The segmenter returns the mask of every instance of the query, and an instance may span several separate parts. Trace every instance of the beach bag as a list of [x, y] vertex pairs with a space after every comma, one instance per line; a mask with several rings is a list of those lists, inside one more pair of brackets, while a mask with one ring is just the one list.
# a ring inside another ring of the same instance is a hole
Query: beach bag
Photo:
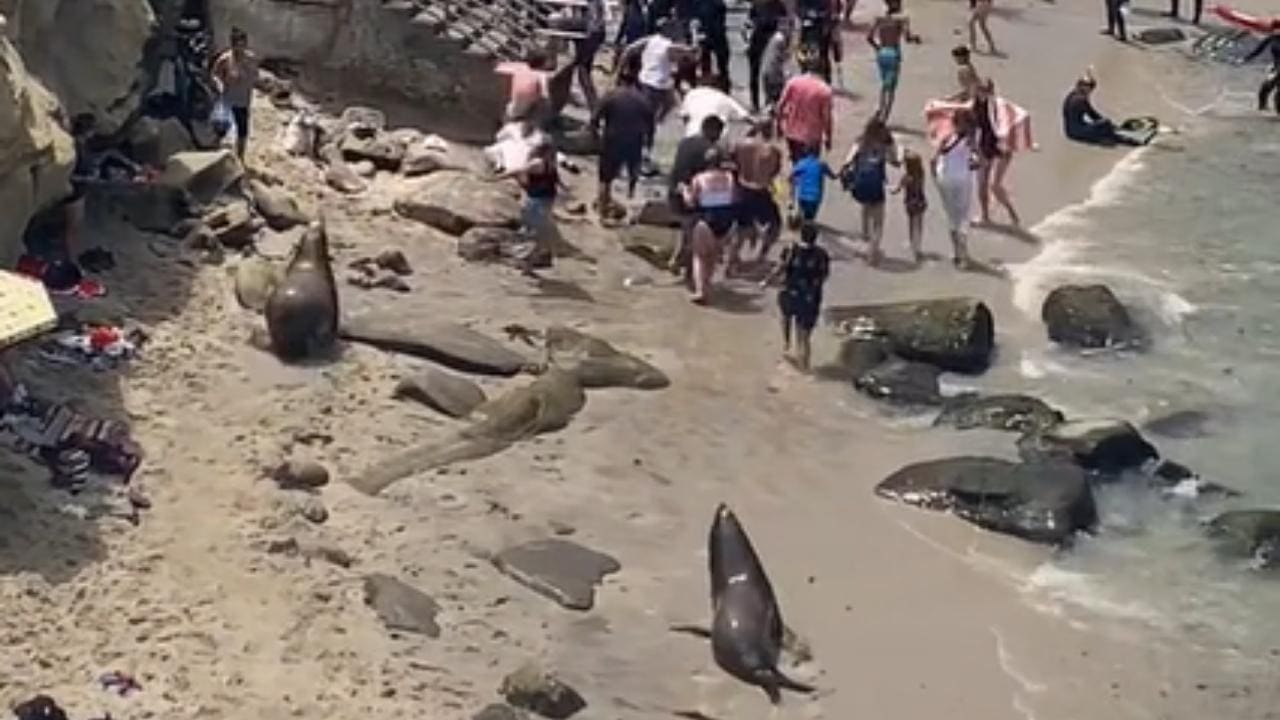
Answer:
[[209, 119], [210, 124], [215, 134], [221, 138], [234, 129], [234, 116], [229, 105], [223, 99], [219, 99], [215, 103], [212, 109]]
[[857, 202], [864, 203], [884, 202], [885, 170], [883, 159], [877, 156], [865, 156], [860, 154], [855, 157], [851, 165], [842, 173], [841, 182]]

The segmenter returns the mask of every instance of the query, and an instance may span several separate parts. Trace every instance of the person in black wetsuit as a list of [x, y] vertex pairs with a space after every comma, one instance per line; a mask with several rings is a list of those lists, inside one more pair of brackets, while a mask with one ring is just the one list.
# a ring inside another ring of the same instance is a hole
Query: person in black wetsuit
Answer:
[[[1193, 11], [1192, 20], [1193, 24], [1200, 25], [1203, 8], [1203, 0], [1193, 0]], [[1180, 5], [1180, 0], [1170, 0], [1170, 7], [1169, 16], [1175, 18], [1179, 17]]]
[[1106, 29], [1102, 31], [1105, 34], [1111, 35], [1122, 42], [1127, 42], [1127, 34], [1124, 14], [1121, 10], [1125, 0], [1104, 0], [1107, 24]]
[[1264, 39], [1242, 61], [1246, 63], [1253, 60], [1269, 49], [1272, 57], [1272, 65], [1268, 74], [1258, 89], [1258, 104], [1259, 110], [1266, 111], [1268, 102], [1274, 93], [1275, 101], [1274, 105], [1276, 112], [1280, 114], [1280, 19], [1272, 20], [1271, 33]]
[[[731, 87], [729, 71], [730, 47], [727, 35], [727, 8], [725, 0], [697, 0], [694, 11], [701, 33], [700, 72], [703, 78], [715, 77], [714, 86], [727, 93]], [[715, 75], [710, 71], [714, 59]]]
[[747, 38], [747, 56], [749, 67], [749, 88], [752, 111], [758, 113], [760, 109], [760, 80], [765, 52], [769, 42], [788, 13], [787, 6], [783, 0], [754, 0], [750, 8], [746, 32]]
[[1064, 131], [1067, 138], [1078, 142], [1108, 146], [1120, 144], [1137, 145], [1141, 143], [1117, 133], [1114, 123], [1096, 110], [1092, 105], [1090, 97], [1096, 86], [1096, 80], [1087, 75], [1077, 81], [1075, 87], [1064, 99], [1062, 110]]

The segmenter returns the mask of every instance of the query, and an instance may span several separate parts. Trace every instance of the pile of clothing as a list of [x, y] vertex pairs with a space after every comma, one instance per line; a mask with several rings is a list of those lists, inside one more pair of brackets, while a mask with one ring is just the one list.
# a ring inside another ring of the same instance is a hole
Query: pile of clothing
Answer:
[[84, 364], [97, 371], [113, 369], [134, 357], [139, 347], [145, 340], [145, 335], [137, 329], [127, 331], [114, 326], [86, 326], [82, 329], [59, 332], [40, 346], [40, 356], [50, 362], [65, 364]]

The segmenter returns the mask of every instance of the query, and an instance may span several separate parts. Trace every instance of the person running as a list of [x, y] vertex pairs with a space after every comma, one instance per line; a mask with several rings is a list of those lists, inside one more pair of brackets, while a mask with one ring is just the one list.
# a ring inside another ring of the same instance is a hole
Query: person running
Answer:
[[1086, 73], [1064, 99], [1062, 110], [1064, 133], [1068, 139], [1093, 145], [1112, 146], [1119, 144], [1136, 146], [1144, 144], [1136, 139], [1118, 133], [1114, 123], [1096, 110], [1091, 102], [1091, 95], [1098, 85], [1091, 73]]
[[868, 263], [874, 266], [878, 264], [882, 258], [881, 244], [883, 236], [887, 175], [887, 163], [898, 164], [894, 139], [885, 122], [877, 115], [873, 115], [867, 124], [861, 137], [851, 148], [842, 166], [841, 175], [855, 200], [859, 203], [862, 213], [862, 233], [870, 248]]
[[595, 136], [600, 138], [601, 153], [598, 165], [599, 192], [598, 197], [598, 211], [601, 219], [612, 219], [617, 213], [612, 194], [612, 184], [626, 168], [628, 176], [628, 198], [633, 198], [641, 173], [645, 140], [654, 133], [652, 110], [648, 99], [638, 86], [637, 79], [639, 66], [637, 57], [621, 74], [619, 84], [604, 97], [591, 118], [590, 126]]
[[1004, 182], [1013, 157], [1013, 139], [1002, 133], [1012, 133], [1014, 129], [1002, 122], [1000, 115], [1000, 104], [992, 81], [988, 80], [979, 87], [973, 106], [976, 124], [975, 133], [975, 145], [981, 164], [977, 172], [980, 224], [991, 225], [990, 204], [992, 195], [1008, 213], [1011, 223], [1016, 227], [1021, 225], [1020, 217], [1012, 202]]
[[704, 168], [684, 188], [686, 204], [695, 211], [696, 219], [690, 236], [694, 303], [705, 304], [709, 301], [712, 279], [725, 242], [736, 221], [736, 182], [731, 163], [726, 153], [718, 147], [714, 147], [705, 154]]
[[1260, 111], [1265, 111], [1271, 96], [1275, 94], [1275, 101], [1274, 105], [1276, 112], [1280, 115], [1280, 18], [1271, 21], [1271, 33], [1264, 39], [1244, 58], [1242, 62], [1251, 62], [1269, 49], [1271, 54], [1271, 66], [1258, 91], [1258, 106]]
[[802, 74], [789, 80], [785, 86], [777, 106], [777, 121], [779, 133], [786, 141], [792, 163], [802, 157], [831, 149], [833, 136], [833, 122], [832, 115], [833, 93], [831, 88], [818, 73], [817, 62], [811, 57], [802, 58]]
[[993, 4], [993, 0], [970, 0], [971, 14], [968, 22], [969, 34], [969, 47], [977, 49], [977, 35], [980, 30], [988, 44], [990, 54], [994, 56], [999, 54], [994, 42], [993, 36], [989, 28], [989, 18]]
[[953, 250], [953, 261], [957, 268], [966, 268], [970, 264], [966, 236], [974, 187], [974, 169], [978, 163], [972, 140], [975, 122], [971, 110], [963, 109], [955, 113], [952, 131], [942, 142], [937, 149], [930, 167], [948, 218], [948, 224]]
[[903, 195], [903, 203], [908, 222], [908, 237], [913, 256], [917, 266], [924, 261], [923, 240], [924, 217], [928, 207], [925, 191], [925, 171], [922, 157], [914, 151], [905, 151], [903, 161], [904, 173], [893, 193]]
[[761, 109], [761, 75], [764, 68], [766, 53], [771, 41], [777, 33], [788, 14], [787, 6], [783, 0], [753, 0], [744, 32], [746, 38], [749, 73], [749, 89], [752, 112], [759, 113]]
[[804, 156], [794, 163], [791, 176], [792, 186], [792, 203], [798, 210], [801, 223], [812, 222], [816, 220], [824, 196], [825, 180], [838, 178], [826, 162], [816, 152]]
[[968, 47], [961, 45], [956, 47], [950, 52], [957, 67], [957, 76], [958, 91], [946, 99], [957, 102], [970, 102], [976, 94], [978, 86], [982, 84], [982, 79], [972, 62], [971, 52]]
[[[626, 65], [627, 58], [632, 55], [639, 56], [640, 70], [638, 76], [639, 88], [648, 96], [654, 115], [654, 126], [658, 126], [675, 105], [675, 67], [682, 59], [697, 56], [694, 48], [673, 42], [680, 32], [679, 20], [668, 18], [662, 21], [659, 31], [633, 43], [624, 50], [622, 67]], [[651, 155], [655, 137], [651, 134], [645, 144], [646, 165], [652, 166]]]
[[1103, 0], [1107, 25], [1101, 34], [1110, 35], [1122, 42], [1127, 42], [1127, 34], [1124, 10], [1125, 0]]
[[789, 77], [788, 64], [790, 54], [792, 29], [789, 21], [784, 20], [769, 40], [765, 48], [762, 60], [761, 78], [767, 112], [776, 112], [776, 108]]
[[575, 41], [573, 63], [583, 95], [589, 109], [595, 110], [598, 98], [597, 91], [592, 75], [595, 59], [607, 36], [607, 29], [612, 20], [611, 8], [609, 0], [586, 0], [586, 18], [585, 37]]
[[[820, 315], [824, 284], [830, 273], [830, 255], [818, 243], [818, 229], [813, 223], [807, 223], [800, 229], [800, 242], [785, 249], [780, 266], [760, 284], [765, 288], [780, 275], [784, 277], [784, 283], [778, 294], [778, 302], [782, 320], [782, 331], [784, 343], [784, 357], [803, 372], [809, 371], [811, 354], [811, 335]], [[791, 355], [793, 331], [796, 351], [794, 359]]]
[[737, 235], [730, 251], [726, 274], [734, 274], [741, 263], [740, 251], [747, 241], [758, 237], [763, 227], [763, 239], [760, 244], [759, 259], [766, 260], [773, 245], [780, 235], [782, 219], [780, 210], [774, 197], [773, 187], [782, 170], [782, 153], [774, 142], [773, 123], [770, 119], [759, 120], [749, 135], [734, 146], [732, 156], [737, 169], [739, 214]]
[[693, 179], [706, 168], [706, 162], [709, 151], [717, 146], [723, 134], [724, 122], [718, 116], [710, 115], [703, 120], [702, 132], [697, 135], [682, 138], [678, 144], [668, 180], [668, 203], [671, 214], [681, 219], [681, 230], [675, 251], [670, 260], [670, 269], [682, 273], [689, 282], [693, 280], [689, 256], [690, 237], [695, 219], [692, 208], [686, 203], [685, 188]]
[[259, 73], [259, 58], [248, 48], [248, 35], [243, 29], [233, 28], [230, 35], [231, 47], [215, 60], [212, 73], [218, 92], [231, 111], [237, 133], [236, 140], [236, 154], [243, 162], [250, 133], [250, 108], [254, 89]]
[[[727, 20], [728, 9], [724, 0], [696, 0], [695, 11], [701, 35], [700, 73], [702, 78], [711, 78], [714, 85], [727, 93], [731, 87], [729, 62], [731, 53], [728, 37]], [[713, 61], [715, 66], [714, 75], [711, 69]]]
[[876, 52], [876, 60], [881, 82], [880, 100], [877, 112], [882, 119], [887, 120], [891, 113], [896, 95], [902, 62], [902, 41], [918, 43], [921, 39], [911, 32], [909, 19], [902, 9], [902, 0], [887, 0], [885, 13], [877, 17], [868, 33], [867, 39]]

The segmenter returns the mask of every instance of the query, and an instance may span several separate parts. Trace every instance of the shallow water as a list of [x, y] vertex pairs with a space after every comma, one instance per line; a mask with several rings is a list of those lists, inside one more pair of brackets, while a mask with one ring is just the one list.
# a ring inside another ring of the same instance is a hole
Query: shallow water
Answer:
[[1175, 86], [1158, 88], [1169, 105], [1183, 109], [1178, 135], [1166, 137], [1161, 144], [1132, 154], [1095, 187], [1089, 201], [1051, 215], [1036, 230], [1046, 243], [1042, 254], [1013, 270], [1015, 305], [1036, 321], [1044, 295], [1058, 284], [1102, 282], [1110, 286], [1150, 332], [1153, 346], [1144, 353], [1101, 353], [1085, 356], [1053, 348], [1042, 336], [1021, 338], [1006, 362], [1014, 382], [1078, 416], [1116, 415], [1139, 423], [1178, 411], [1204, 412], [1205, 423], [1177, 439], [1150, 434], [1165, 456], [1186, 463], [1210, 479], [1244, 491], [1245, 497], [1225, 503], [1163, 499], [1126, 487], [1108, 488], [1099, 497], [1105, 521], [1102, 532], [1033, 574], [1026, 589], [1033, 601], [1071, 605], [1199, 647], [1224, 651], [1240, 661], [1272, 661], [1280, 643], [1280, 576], [1251, 572], [1241, 563], [1216, 557], [1200, 532], [1199, 521], [1226, 507], [1280, 507], [1280, 446], [1274, 432], [1280, 425], [1280, 203], [1280, 119], [1254, 111], [1253, 91], [1260, 69], [1188, 64]]

